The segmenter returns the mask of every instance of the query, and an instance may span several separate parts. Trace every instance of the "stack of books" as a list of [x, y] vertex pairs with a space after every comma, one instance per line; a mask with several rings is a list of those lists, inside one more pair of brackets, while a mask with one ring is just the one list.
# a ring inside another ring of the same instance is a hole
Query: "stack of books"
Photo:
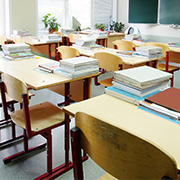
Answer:
[[103, 37], [107, 37], [108, 36], [108, 32], [106, 31], [105, 31], [96, 30], [92, 32], [92, 37], [97, 38]]
[[141, 58], [147, 59], [151, 59], [163, 57], [162, 50], [162, 48], [161, 47], [151, 46], [143, 46], [139, 47], [136, 47], [136, 49], [135, 53], [132, 54], [135, 56]]
[[144, 108], [146, 110], [155, 113], [159, 115], [162, 115], [171, 119], [175, 120], [179, 120], [180, 118], [180, 89], [179, 89], [172, 87], [165, 90], [151, 96], [146, 98], [145, 100], [140, 102], [140, 108]]
[[104, 46], [96, 44], [96, 39], [91, 37], [82, 37], [84, 38], [79, 38], [75, 40], [75, 44], [72, 45], [76, 47], [81, 47], [81, 48], [90, 50], [96, 48], [101, 48]]
[[31, 52], [30, 46], [24, 43], [21, 43], [17, 44], [8, 44], [2, 45], [2, 53], [4, 58], [11, 60], [21, 59], [33, 57], [34, 56]]
[[57, 34], [49, 34], [48, 37], [47, 42], [61, 41], [61, 36]]
[[48, 72], [52, 73], [65, 77], [69, 79], [80, 78], [78, 77], [86, 76], [91, 74], [95, 74], [99, 72], [98, 60], [96, 59], [82, 56], [80, 57], [70, 58], [68, 59], [60, 60], [60, 62], [56, 62], [47, 64], [43, 64], [39, 65], [39, 69]]
[[138, 105], [139, 105], [140, 101], [144, 100], [146, 98], [163, 90], [169, 87], [169, 80], [172, 76], [172, 74], [147, 66], [140, 66], [142, 67], [137, 67], [114, 72], [113, 82], [113, 86], [106, 88], [105, 89], [105, 93], [116, 97], [132, 103]]
[[13, 30], [13, 32], [11, 36], [14, 37], [18, 37], [19, 38], [23, 37], [30, 36], [29, 31], [30, 30], [24, 29], [17, 29]]
[[172, 43], [168, 43], [168, 47], [173, 47], [180, 48], [180, 42], [176, 42]]

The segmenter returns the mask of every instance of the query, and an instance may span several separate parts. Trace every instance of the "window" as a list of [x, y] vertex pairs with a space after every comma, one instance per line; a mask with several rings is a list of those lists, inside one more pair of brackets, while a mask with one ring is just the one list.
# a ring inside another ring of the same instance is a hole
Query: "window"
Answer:
[[38, 36], [41, 36], [45, 34], [48, 34], [48, 30], [44, 28], [44, 23], [42, 22], [43, 16], [47, 14], [48, 13], [52, 14], [51, 15], [56, 17], [58, 22], [61, 24], [61, 27], [65, 27], [66, 26], [65, 22], [66, 22], [65, 18], [66, 0], [38, 0]]
[[72, 17], [74, 17], [81, 25], [81, 29], [89, 27], [94, 30], [94, 25], [97, 23], [102, 23], [109, 24], [111, 19], [112, 19], [112, 8], [115, 7], [111, 5], [116, 1], [114, 0], [52, 0], [38, 0], [38, 36], [41, 36], [48, 33], [48, 30], [44, 28], [44, 23], [42, 22], [43, 16], [49, 13], [57, 17], [58, 21], [61, 25], [62, 28], [72, 28]]
[[93, 3], [93, 28], [95, 24], [98, 23], [98, 24], [100, 23], [109, 24], [111, 20], [112, 16], [112, 4], [111, 0], [94, 0]]

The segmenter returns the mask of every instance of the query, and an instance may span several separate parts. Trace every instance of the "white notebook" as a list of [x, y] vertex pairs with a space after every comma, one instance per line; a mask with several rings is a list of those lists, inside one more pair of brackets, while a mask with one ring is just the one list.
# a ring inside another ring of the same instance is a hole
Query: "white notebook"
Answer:
[[81, 67], [79, 66], [91, 65], [89, 66], [94, 65], [98, 65], [98, 60], [96, 59], [83, 56], [78, 57], [72, 58], [61, 60], [60, 61], [60, 65], [67, 66], [72, 68]]
[[118, 80], [119, 81], [123, 82], [127, 84], [133, 85], [138, 87], [142, 87], [144, 86], [157, 84], [157, 82], [162, 82], [162, 81], [170, 79], [172, 76], [172, 74], [170, 73], [159, 70], [158, 69], [147, 66], [140, 66], [142, 67], [137, 67], [129, 69], [122, 70], [120, 71], [115, 71], [114, 74], [114, 78]]

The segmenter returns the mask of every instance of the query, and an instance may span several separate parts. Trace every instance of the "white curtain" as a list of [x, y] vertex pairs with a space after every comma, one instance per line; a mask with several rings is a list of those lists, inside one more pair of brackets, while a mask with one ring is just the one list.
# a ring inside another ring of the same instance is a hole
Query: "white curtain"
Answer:
[[112, 18], [112, 1], [110, 0], [93, 0], [93, 28], [95, 24], [98, 23], [98, 24], [100, 23], [109, 24]]
[[5, 18], [5, 0], [0, 0], [0, 35], [4, 35], [5, 37], [6, 33]]

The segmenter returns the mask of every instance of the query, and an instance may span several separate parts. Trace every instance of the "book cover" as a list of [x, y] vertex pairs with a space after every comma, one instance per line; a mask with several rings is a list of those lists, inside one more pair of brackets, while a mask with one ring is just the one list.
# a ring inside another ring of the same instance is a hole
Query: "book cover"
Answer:
[[112, 86], [110, 87], [105, 88], [105, 93], [112, 96], [120, 99], [131, 103], [137, 105], [139, 105], [139, 102], [150, 96], [151, 96], [161, 91], [158, 91], [154, 92], [142, 97], [137, 96], [128, 92], [118, 89]]
[[172, 87], [170, 88], [160, 92], [159, 93], [152, 96], [147, 97], [146, 100], [153, 103], [157, 104], [170, 109], [173, 110], [180, 112], [180, 89]]
[[152, 67], [146, 66], [139, 66], [141, 67], [129, 68], [131, 69], [126, 69], [119, 71], [115, 71], [114, 74], [114, 78], [119, 81], [128, 84], [142, 88], [144, 87], [142, 86], [148, 86], [150, 87], [157, 83], [162, 81], [169, 80], [172, 76], [172, 74], [167, 72], [162, 71]]
[[38, 66], [39, 69], [50, 73], [51, 73], [55, 72], [53, 71], [60, 68], [60, 63], [58, 61], [54, 61], [50, 63], [40, 64]]
[[61, 60], [60, 63], [62, 65], [74, 68], [81, 66], [88, 65], [92, 66], [90, 65], [96, 65], [98, 64], [98, 60], [96, 59], [83, 56], [79, 56], [81, 57], [78, 57], [66, 59]]

